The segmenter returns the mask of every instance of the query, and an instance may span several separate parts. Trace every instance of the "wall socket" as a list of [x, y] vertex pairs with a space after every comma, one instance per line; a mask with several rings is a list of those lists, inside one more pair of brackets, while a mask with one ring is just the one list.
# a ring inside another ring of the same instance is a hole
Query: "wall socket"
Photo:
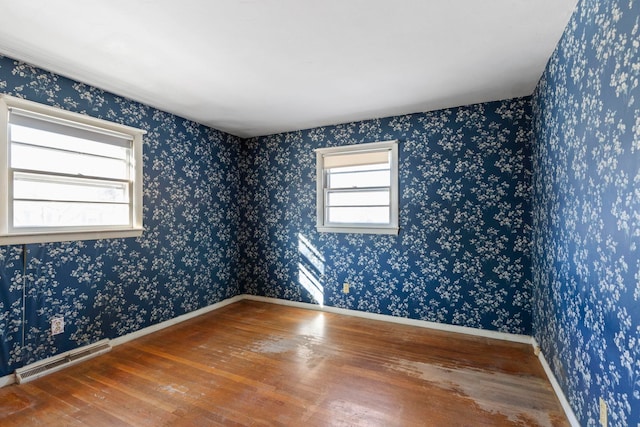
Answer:
[[345, 282], [344, 284], [343, 282], [343, 293], [348, 294], [350, 290], [350, 286], [349, 283]]
[[51, 319], [51, 336], [60, 334], [64, 332], [64, 325], [65, 327], [64, 317], [60, 316], [59, 317], [55, 317]]
[[608, 423], [607, 406], [606, 401], [601, 397], [599, 398], [600, 414], [600, 423], [603, 427], [607, 427]]

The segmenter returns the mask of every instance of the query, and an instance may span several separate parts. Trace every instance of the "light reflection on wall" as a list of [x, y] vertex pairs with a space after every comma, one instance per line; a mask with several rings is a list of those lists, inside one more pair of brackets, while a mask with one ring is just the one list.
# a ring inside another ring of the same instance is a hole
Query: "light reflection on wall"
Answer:
[[305, 236], [298, 234], [298, 251], [300, 255], [298, 266], [298, 281], [311, 296], [312, 299], [322, 307], [324, 303], [324, 288], [323, 283], [325, 260], [321, 253], [317, 250]]

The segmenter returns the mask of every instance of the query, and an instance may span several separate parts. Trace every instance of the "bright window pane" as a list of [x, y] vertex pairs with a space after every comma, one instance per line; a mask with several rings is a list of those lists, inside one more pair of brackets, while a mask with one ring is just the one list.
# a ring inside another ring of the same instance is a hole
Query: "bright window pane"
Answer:
[[28, 144], [79, 152], [100, 156], [126, 159], [127, 153], [127, 148], [86, 139], [79, 138], [67, 135], [36, 129], [14, 124], [10, 126], [12, 142], [28, 143]]
[[125, 204], [76, 203], [72, 202], [45, 202], [23, 201], [14, 201], [14, 224], [15, 228], [26, 227], [52, 227], [95, 226], [129, 225], [129, 206]]
[[321, 148], [316, 150], [317, 194], [317, 230], [323, 232], [365, 233], [376, 234], [398, 234], [398, 140], [384, 141], [338, 147]]
[[351, 191], [333, 192], [329, 191], [327, 194], [327, 206], [367, 206], [378, 205], [389, 206], [390, 202], [390, 190], [381, 190], [379, 191]]
[[64, 178], [60, 177], [16, 172], [14, 176], [14, 199], [29, 199], [59, 201], [109, 202], [128, 203], [128, 182], [114, 182], [76, 178]]
[[102, 157], [73, 152], [61, 151], [42, 147], [17, 144], [12, 144], [11, 149], [11, 167], [13, 168], [34, 170], [75, 175], [93, 176], [116, 179], [128, 179], [129, 172], [127, 160], [121, 159], [117, 159]]
[[354, 166], [350, 166], [327, 168], [327, 169], [334, 173], [355, 172], [362, 172], [378, 170], [389, 170], [389, 163], [383, 163], [379, 164], [367, 164]]
[[390, 222], [390, 211], [389, 207], [329, 207], [327, 209], [328, 223], [346, 223], [385, 224]]
[[338, 188], [354, 188], [381, 187], [390, 186], [390, 172], [388, 169], [384, 170], [380, 170], [360, 172], [338, 172], [340, 169], [333, 169], [328, 171], [328, 187], [333, 189]]
[[141, 235], [143, 222], [142, 149], [144, 130], [33, 102], [0, 93], [0, 111], [4, 119], [0, 121], [0, 130], [6, 137], [0, 139], [0, 163], [0, 169], [6, 172], [3, 178], [5, 191], [0, 191], [0, 244], [25, 244], [75, 240], [136, 237]]

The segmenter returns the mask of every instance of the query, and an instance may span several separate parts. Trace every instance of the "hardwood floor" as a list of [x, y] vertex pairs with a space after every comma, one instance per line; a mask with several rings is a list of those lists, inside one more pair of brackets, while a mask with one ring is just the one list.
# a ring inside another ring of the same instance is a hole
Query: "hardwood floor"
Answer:
[[168, 425], [199, 426], [215, 425], [236, 426], [556, 426], [569, 425], [531, 346], [251, 301], [242, 301], [114, 348], [110, 353], [22, 385], [14, 385], [0, 389], [0, 426], [57, 425], [82, 426], [153, 426]]

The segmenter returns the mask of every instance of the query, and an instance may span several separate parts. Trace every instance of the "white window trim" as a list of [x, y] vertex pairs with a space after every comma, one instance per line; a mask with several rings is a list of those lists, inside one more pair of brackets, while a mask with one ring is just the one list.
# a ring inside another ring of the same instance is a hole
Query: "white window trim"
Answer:
[[[146, 131], [81, 114], [64, 110], [0, 93], [0, 245], [39, 243], [110, 238], [139, 237], [143, 231], [143, 179], [142, 156], [142, 139]], [[67, 229], [41, 230], [30, 232], [13, 231], [11, 227], [9, 210], [11, 194], [9, 157], [10, 145], [8, 128], [9, 124], [9, 113], [12, 108], [24, 110], [53, 117], [57, 119], [67, 120], [78, 124], [126, 135], [132, 137], [132, 167], [133, 175], [131, 216], [132, 222], [131, 226], [119, 227], [71, 227]]]
[[[398, 219], [399, 211], [398, 160], [398, 140], [385, 141], [345, 146], [315, 149], [316, 153], [317, 211], [317, 222], [316, 227], [319, 232], [354, 233], [373, 234], [388, 234], [397, 235], [399, 231]], [[382, 225], [374, 224], [325, 224], [325, 197], [326, 175], [324, 165], [324, 157], [330, 155], [354, 153], [354, 154], [369, 151], [382, 151], [387, 150], [391, 152], [390, 172], [391, 176], [390, 188], [391, 194], [390, 219], [390, 223]]]

